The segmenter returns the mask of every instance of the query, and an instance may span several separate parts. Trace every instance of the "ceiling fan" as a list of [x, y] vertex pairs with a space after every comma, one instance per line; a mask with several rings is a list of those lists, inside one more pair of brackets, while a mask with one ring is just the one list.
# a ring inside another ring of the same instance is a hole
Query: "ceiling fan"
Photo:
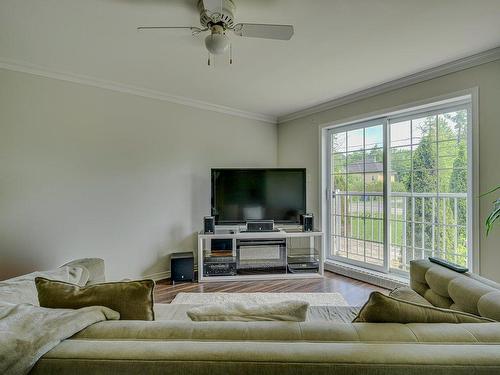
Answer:
[[[141, 26], [136, 29], [141, 30], [184, 29], [190, 30], [193, 36], [206, 32], [210, 33], [205, 39], [205, 45], [209, 53], [208, 65], [210, 65], [210, 54], [218, 55], [225, 53], [229, 47], [231, 53], [231, 44], [230, 40], [226, 35], [226, 31], [232, 31], [236, 36], [281, 40], [290, 40], [294, 33], [294, 29], [292, 25], [259, 24], [251, 23], [235, 23], [234, 13], [236, 8], [233, 0], [199, 0], [197, 6], [200, 13], [200, 21], [201, 27], [191, 26]], [[230, 64], [232, 64], [232, 55], [230, 55]]]

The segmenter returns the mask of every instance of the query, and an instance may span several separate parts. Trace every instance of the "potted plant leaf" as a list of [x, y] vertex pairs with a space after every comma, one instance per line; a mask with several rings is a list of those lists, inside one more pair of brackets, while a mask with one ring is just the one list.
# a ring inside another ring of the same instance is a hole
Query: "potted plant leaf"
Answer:
[[[493, 203], [493, 208], [486, 220], [485, 222], [486, 228], [486, 234], [488, 235], [494, 224], [500, 217], [500, 198], [497, 198]], [[481, 195], [480, 197], [483, 197], [492, 193], [498, 190], [500, 190], [500, 185]]]

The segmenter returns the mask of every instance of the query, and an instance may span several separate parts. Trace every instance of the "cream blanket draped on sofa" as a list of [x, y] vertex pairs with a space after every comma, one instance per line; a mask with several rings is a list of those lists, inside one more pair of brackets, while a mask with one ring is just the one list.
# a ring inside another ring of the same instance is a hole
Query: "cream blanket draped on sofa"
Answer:
[[93, 324], [101, 321], [119, 319], [119, 313], [103, 306], [88, 307], [80, 309], [51, 309], [39, 307], [34, 278], [38, 276], [85, 285], [89, 277], [88, 271], [82, 268], [65, 266], [53, 271], [43, 272], [36, 272], [16, 278], [0, 282], [0, 374], [7, 375], [27, 374], [38, 359], [65, 339]]
[[26, 374], [40, 357], [64, 340], [85, 328], [95, 323], [106, 320], [119, 319], [119, 314], [111, 309], [102, 306], [88, 307], [76, 310], [68, 309], [49, 309], [27, 304], [7, 304], [0, 304], [0, 373], [5, 375], [12, 374]]

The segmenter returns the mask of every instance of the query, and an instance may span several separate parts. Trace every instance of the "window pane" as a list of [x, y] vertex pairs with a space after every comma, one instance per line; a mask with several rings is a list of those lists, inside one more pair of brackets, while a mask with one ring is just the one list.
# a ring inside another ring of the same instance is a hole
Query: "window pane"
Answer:
[[368, 218], [366, 219], [365, 220], [365, 239], [371, 241], [379, 242], [383, 242], [384, 238], [384, 229], [383, 220], [379, 219], [374, 219]]
[[333, 176], [332, 183], [332, 190], [335, 191], [339, 190], [337, 191], [345, 192], [346, 190], [346, 175], [344, 174], [336, 174]]
[[347, 196], [347, 214], [351, 216], [362, 217], [364, 216], [364, 203], [363, 196]]
[[412, 125], [412, 144], [416, 145], [420, 143], [423, 139], [427, 139], [431, 141], [436, 141], [436, 116], [427, 116], [429, 117], [418, 118], [411, 121]]
[[332, 246], [333, 254], [337, 256], [347, 257], [347, 252], [346, 239], [342, 237], [336, 236], [332, 236]]
[[442, 193], [448, 193], [450, 189], [450, 185], [451, 177], [453, 170], [451, 169], [443, 169], [445, 170], [440, 170], [438, 171], [439, 177], [439, 191]]
[[415, 193], [437, 193], [437, 170], [420, 169], [422, 170], [414, 170], [412, 176], [412, 191]]
[[390, 127], [391, 147], [402, 146], [411, 144], [411, 121], [402, 121], [404, 122], [392, 123]]
[[364, 188], [364, 175], [361, 173], [356, 173], [354, 174], [348, 174], [347, 177], [347, 189], [351, 192], [363, 192]]
[[411, 180], [412, 175], [411, 171], [405, 172], [401, 171], [403, 172], [395, 172], [391, 173], [391, 191], [394, 192], [411, 192], [411, 185], [412, 187]]
[[332, 223], [332, 228], [335, 232], [337, 235], [344, 236], [344, 238], [347, 234], [345, 229], [346, 227], [346, 221], [345, 216], [333, 215], [332, 218], [331, 225]]
[[366, 173], [365, 176], [365, 192], [377, 192], [382, 193], [383, 191], [383, 174], [382, 172], [378, 172], [376, 173]]
[[438, 142], [438, 169], [446, 169], [453, 168], [457, 159], [458, 153], [458, 149], [459, 145], [456, 140], [444, 141]]
[[347, 217], [347, 236], [354, 239], [363, 239], [364, 237], [364, 218], [360, 217]]
[[337, 153], [339, 154], [333, 154], [332, 157], [332, 164], [333, 168], [332, 172], [335, 173], [345, 173], [346, 169], [346, 154], [342, 153]]
[[338, 152], [346, 152], [346, 135], [345, 131], [340, 133], [336, 133], [332, 135], [332, 151], [333, 153]]
[[429, 138], [425, 138], [419, 145], [412, 145], [412, 169], [415, 170], [432, 169], [436, 169], [438, 164], [437, 159], [437, 143], [432, 141], [431, 142]]
[[351, 152], [347, 154], [347, 172], [350, 173], [363, 173], [364, 169], [364, 153], [361, 151], [354, 151], [356, 152]]
[[364, 132], [363, 129], [358, 129], [347, 132], [347, 151], [354, 151], [363, 150], [364, 140], [363, 136]]
[[391, 170], [397, 172], [411, 170], [411, 156], [412, 154], [410, 146], [405, 146], [403, 147], [397, 147], [391, 148], [390, 154], [391, 160]]
[[375, 148], [382, 148], [383, 146], [383, 127], [384, 126], [381, 125], [377, 126], [373, 126], [366, 128], [365, 129], [365, 147], [364, 145], [365, 150], [369, 150]]
[[364, 161], [365, 165], [363, 170], [367, 173], [379, 172], [383, 172], [384, 168], [383, 161], [383, 149], [380, 148], [376, 149], [375, 148], [365, 152]]
[[455, 140], [462, 141], [466, 139], [467, 127], [467, 110], [463, 109], [465, 110], [454, 111], [438, 115], [438, 140], [448, 140], [450, 139]]
[[375, 195], [368, 195], [366, 196], [365, 197], [365, 217], [382, 219], [383, 218], [384, 210], [383, 201], [384, 203], [383, 196]]

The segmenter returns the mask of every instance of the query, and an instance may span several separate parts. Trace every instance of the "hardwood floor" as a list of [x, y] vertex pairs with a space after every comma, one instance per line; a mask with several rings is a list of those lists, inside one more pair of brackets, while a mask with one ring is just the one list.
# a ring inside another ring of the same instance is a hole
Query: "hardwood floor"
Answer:
[[164, 280], [157, 282], [155, 293], [155, 301], [158, 303], [168, 303], [172, 301], [178, 292], [183, 292], [278, 292], [314, 292], [318, 293], [335, 292], [341, 293], [345, 299], [349, 304], [354, 306], [361, 305], [368, 299], [369, 294], [373, 291], [380, 291], [384, 293], [388, 293], [388, 290], [343, 276], [330, 272], [326, 271], [323, 279], [305, 279], [283, 280], [259, 281], [214, 282], [202, 283], [178, 283], [172, 286], [169, 280]]

